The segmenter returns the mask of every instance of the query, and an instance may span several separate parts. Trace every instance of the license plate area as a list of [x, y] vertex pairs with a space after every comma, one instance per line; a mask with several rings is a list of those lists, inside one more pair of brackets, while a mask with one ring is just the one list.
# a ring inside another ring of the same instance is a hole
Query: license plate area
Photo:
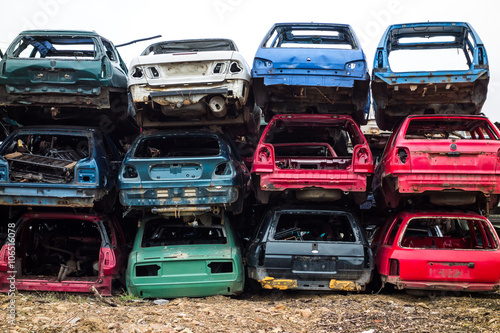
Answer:
[[474, 269], [475, 265], [473, 262], [428, 262], [428, 274], [430, 278], [462, 279], [470, 278], [471, 274], [471, 269]]
[[327, 272], [332, 273], [336, 273], [336, 264], [337, 258], [330, 256], [294, 256], [292, 259], [292, 272], [305, 272], [312, 273], [323, 274]]

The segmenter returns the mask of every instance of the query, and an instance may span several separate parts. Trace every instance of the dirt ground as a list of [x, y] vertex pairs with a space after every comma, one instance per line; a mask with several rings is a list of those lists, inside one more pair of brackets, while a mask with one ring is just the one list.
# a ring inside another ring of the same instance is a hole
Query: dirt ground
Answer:
[[408, 295], [403, 292], [388, 294], [366, 294], [282, 292], [277, 291], [255, 294], [246, 293], [236, 298], [221, 296], [201, 298], [183, 298], [161, 301], [166, 304], [155, 304], [153, 300], [141, 300], [122, 295], [101, 299], [91, 296], [32, 293], [20, 293], [15, 299], [17, 318], [14, 326], [8, 323], [7, 316], [10, 299], [7, 295], [0, 296], [0, 332], [72, 332], [179, 332], [183, 333], [200, 332], [255, 332], [259, 333], [282, 332], [359, 332], [500, 332], [500, 294], [439, 294], [435, 299]]

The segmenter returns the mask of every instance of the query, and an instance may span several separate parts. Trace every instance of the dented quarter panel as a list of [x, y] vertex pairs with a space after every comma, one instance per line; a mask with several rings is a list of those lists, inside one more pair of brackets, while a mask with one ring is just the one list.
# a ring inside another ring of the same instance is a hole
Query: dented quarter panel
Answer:
[[[425, 22], [419, 23], [394, 24], [388, 27], [381, 39], [375, 54], [374, 60], [371, 86], [374, 103], [375, 114], [379, 128], [390, 131], [396, 122], [409, 114], [436, 113], [469, 114], [479, 114], [486, 99], [487, 90], [489, 79], [489, 62], [483, 42], [469, 23], [463, 22]], [[412, 71], [394, 72], [389, 63], [390, 51], [401, 50], [444, 49], [459, 48], [471, 55], [465, 55], [468, 69], [460, 70]], [[405, 43], [400, 43], [399, 38], [418, 37], [439, 37], [442, 36], [454, 36], [454, 42], [440, 42], [429, 43], [425, 42]]]

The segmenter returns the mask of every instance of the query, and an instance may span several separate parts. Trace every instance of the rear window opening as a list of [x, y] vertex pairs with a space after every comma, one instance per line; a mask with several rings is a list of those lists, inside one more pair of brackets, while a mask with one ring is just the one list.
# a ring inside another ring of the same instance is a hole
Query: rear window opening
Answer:
[[209, 39], [204, 40], [190, 40], [170, 41], [153, 44], [143, 51], [142, 56], [154, 54], [160, 54], [181, 53], [192, 52], [223, 51], [238, 51], [234, 42], [230, 40], [220, 39], [213, 40]]
[[224, 228], [221, 224], [221, 219], [217, 216], [209, 214], [205, 214], [197, 217], [172, 218], [166, 219], [161, 217], [148, 221], [145, 226], [141, 244], [143, 248], [151, 247], [177, 245], [202, 244], [226, 244], [227, 240]]
[[278, 120], [268, 134], [264, 142], [272, 144], [274, 148], [275, 160], [276, 166], [281, 169], [346, 169], [351, 166], [352, 161], [353, 147], [357, 144], [363, 143], [357, 136], [347, 123], [328, 126], [300, 124], [286, 124]]
[[16, 182], [68, 183], [72, 181], [74, 177], [74, 169], [76, 162], [90, 156], [89, 139], [84, 136], [56, 135], [21, 134], [17, 136], [13, 139], [5, 150], [4, 158], [10, 162], [9, 170], [10, 180]]
[[451, 119], [412, 119], [409, 124], [405, 134], [405, 139], [409, 140], [414, 139], [431, 139], [435, 140], [439, 139], [468, 140], [499, 140], [498, 136], [491, 127], [488, 121], [480, 119]]
[[141, 158], [163, 158], [209, 156], [219, 156], [221, 153], [220, 145], [217, 138], [209, 136], [158, 136], [160, 137], [144, 138], [138, 145], [134, 152], [134, 157]]
[[84, 278], [96, 279], [100, 268], [99, 258], [100, 250], [103, 242], [101, 233], [97, 224], [89, 221], [75, 220], [68, 220], [34, 219], [24, 223], [22, 232], [19, 232], [16, 238], [19, 256], [17, 259], [21, 266], [21, 270], [23, 278], [46, 279], [54, 279], [59, 282], [67, 280], [80, 280]]
[[498, 244], [492, 232], [485, 221], [472, 219], [452, 218], [441, 218], [434, 217], [430, 218], [413, 218], [407, 225], [404, 233], [401, 239], [401, 246], [411, 248], [450, 249], [461, 249], [470, 250], [477, 249], [479, 250], [494, 249], [498, 248]]
[[279, 217], [275, 230], [274, 240], [285, 241], [316, 241], [339, 242], [356, 242], [356, 237], [350, 220], [347, 215], [339, 214], [290, 214], [282, 213]]
[[56, 36], [23, 36], [12, 51], [11, 56], [15, 58], [37, 58], [58, 59], [91, 60], [97, 58], [97, 47], [94, 39], [90, 37]]

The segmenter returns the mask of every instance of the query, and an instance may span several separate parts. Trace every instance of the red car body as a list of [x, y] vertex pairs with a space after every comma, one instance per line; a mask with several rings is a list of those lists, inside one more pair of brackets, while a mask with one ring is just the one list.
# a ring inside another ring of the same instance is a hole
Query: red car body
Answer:
[[255, 152], [252, 167], [252, 174], [257, 199], [266, 204], [271, 193], [275, 194], [285, 191], [293, 191], [298, 199], [309, 201], [331, 201], [339, 199], [344, 195], [351, 195], [356, 203], [361, 203], [366, 199], [367, 179], [373, 172], [373, 158], [369, 147], [359, 127], [349, 115], [308, 114], [275, 115], [265, 128]]
[[431, 203], [439, 205], [469, 205], [478, 202], [484, 204], [480, 207], [493, 208], [498, 204], [500, 189], [500, 132], [485, 116], [451, 115], [414, 115], [406, 118], [393, 133], [388, 142], [375, 171], [373, 190], [377, 198], [388, 207], [394, 208], [399, 205], [402, 198], [428, 197]]
[[14, 288], [18, 290], [26, 290], [91, 293], [94, 286], [101, 295], [111, 295], [112, 282], [124, 274], [128, 255], [127, 246], [123, 232], [116, 220], [111, 218], [89, 214], [49, 213], [26, 213], [19, 220], [13, 229], [9, 227], [9, 235], [5, 244], [0, 251], [0, 292], [8, 293]]
[[399, 289], [478, 291], [498, 291], [500, 287], [500, 241], [491, 223], [486, 217], [474, 213], [429, 211], [416, 213], [402, 212], [388, 219], [386, 224], [376, 236], [371, 245], [375, 253], [376, 267], [383, 284], [393, 284]]

